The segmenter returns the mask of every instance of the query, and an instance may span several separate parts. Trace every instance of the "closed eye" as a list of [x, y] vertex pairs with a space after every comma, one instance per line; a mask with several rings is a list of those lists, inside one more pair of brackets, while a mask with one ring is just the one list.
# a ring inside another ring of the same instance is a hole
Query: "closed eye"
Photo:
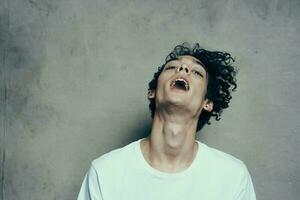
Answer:
[[173, 66], [167, 66], [165, 69], [165, 70], [174, 69], [177, 67]]
[[195, 74], [200, 75], [198, 76], [204, 77], [199, 71], [195, 70], [191, 71]]

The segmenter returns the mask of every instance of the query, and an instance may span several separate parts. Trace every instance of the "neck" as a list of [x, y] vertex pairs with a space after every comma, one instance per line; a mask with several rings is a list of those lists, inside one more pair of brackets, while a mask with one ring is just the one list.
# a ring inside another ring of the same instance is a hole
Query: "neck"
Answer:
[[162, 170], [163, 171], [171, 171], [173, 172], [182, 170], [188, 167], [192, 163], [197, 152], [198, 147], [195, 141], [196, 129], [197, 124], [197, 120], [187, 114], [182, 113], [172, 114], [161, 112], [156, 112], [153, 119], [151, 134], [149, 138], [145, 142], [144, 146], [146, 159], [152, 166]]

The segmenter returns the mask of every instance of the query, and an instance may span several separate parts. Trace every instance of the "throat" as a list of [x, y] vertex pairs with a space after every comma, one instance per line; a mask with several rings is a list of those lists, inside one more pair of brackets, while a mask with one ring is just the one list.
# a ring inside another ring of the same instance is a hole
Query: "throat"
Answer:
[[175, 88], [183, 90], [186, 90], [186, 87], [184, 82], [181, 81], [179, 82], [180, 81], [176, 82], [175, 87]]
[[185, 170], [192, 165], [197, 155], [199, 146], [195, 140], [187, 149], [181, 148], [181, 150], [176, 153], [172, 153], [170, 152], [174, 150], [168, 150], [170, 149], [164, 147], [162, 151], [157, 151], [157, 145], [156, 145], [151, 142], [152, 144], [149, 143], [151, 139], [149, 140], [148, 141], [148, 137], [141, 145], [142, 152], [146, 161], [147, 161], [149, 165], [158, 170], [164, 172], [170, 173], [174, 173], [179, 172]]

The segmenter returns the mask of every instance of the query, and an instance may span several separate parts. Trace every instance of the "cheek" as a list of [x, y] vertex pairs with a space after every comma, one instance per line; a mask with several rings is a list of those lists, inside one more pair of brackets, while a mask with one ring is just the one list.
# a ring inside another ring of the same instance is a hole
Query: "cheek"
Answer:
[[207, 87], [205, 82], [200, 82], [198, 83], [199, 87], [193, 89], [195, 89], [194, 93], [195, 91], [195, 97], [197, 98], [193, 98], [193, 101], [197, 104], [201, 104], [204, 99], [205, 99]]
[[168, 78], [163, 72], [159, 77], [157, 83], [157, 89], [164, 87], [164, 86], [166, 83], [168, 79]]
[[156, 94], [156, 101], [158, 98], [159, 100], [162, 93], [163, 87], [162, 89], [163, 84], [163, 80], [164, 81], [162, 76], [160, 75], [157, 81]]

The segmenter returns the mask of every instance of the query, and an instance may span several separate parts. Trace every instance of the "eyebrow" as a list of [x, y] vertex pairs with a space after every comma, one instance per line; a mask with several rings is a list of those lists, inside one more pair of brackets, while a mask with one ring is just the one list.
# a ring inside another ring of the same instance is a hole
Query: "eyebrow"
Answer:
[[[193, 59], [194, 62], [200, 65], [205, 69], [206, 69], [205, 65], [199, 60], [197, 59]], [[180, 58], [176, 57], [168, 61], [169, 62], [176, 60], [180, 60]]]
[[193, 60], [200, 65], [205, 69], [205, 65], [200, 61], [196, 60]]

